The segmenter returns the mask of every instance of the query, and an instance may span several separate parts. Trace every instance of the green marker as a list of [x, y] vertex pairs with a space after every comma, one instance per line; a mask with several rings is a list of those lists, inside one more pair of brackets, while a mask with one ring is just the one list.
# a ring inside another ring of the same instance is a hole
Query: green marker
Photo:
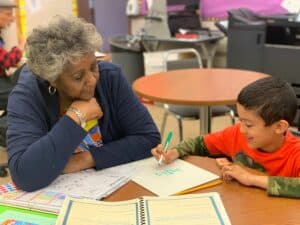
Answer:
[[[171, 141], [173, 135], [174, 134], [170, 131], [167, 136], [166, 140], [164, 144], [163, 151], [166, 152]], [[164, 155], [161, 155], [159, 160], [158, 163], [159, 164], [161, 165], [162, 164], [163, 156]]]

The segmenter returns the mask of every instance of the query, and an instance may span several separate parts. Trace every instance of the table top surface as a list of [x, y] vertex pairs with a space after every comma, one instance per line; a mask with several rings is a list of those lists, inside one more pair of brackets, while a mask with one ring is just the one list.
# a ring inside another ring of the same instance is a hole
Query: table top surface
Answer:
[[[220, 195], [228, 215], [231, 221], [232, 225], [252, 225], [256, 224], [263, 225], [293, 225], [300, 224], [300, 215], [299, 210], [300, 202], [298, 199], [274, 197], [268, 196], [265, 190], [257, 188], [244, 186], [235, 181], [229, 183], [225, 183], [195, 192], [199, 193], [208, 192], [218, 192]], [[154, 196], [154, 194], [134, 182], [131, 181], [124, 186], [105, 199], [107, 201], [117, 201], [133, 199], [142, 196]], [[191, 163], [215, 173], [220, 175], [220, 172], [217, 167], [214, 159], [196, 156], [189, 156], [186, 160]]]
[[183, 70], [175, 70], [148, 75], [137, 79], [133, 84], [133, 90], [140, 96], [154, 101], [168, 103], [186, 105], [226, 105], [235, 104], [238, 94], [243, 87], [256, 80], [268, 76], [267, 74], [250, 71], [230, 69], [185, 69]]

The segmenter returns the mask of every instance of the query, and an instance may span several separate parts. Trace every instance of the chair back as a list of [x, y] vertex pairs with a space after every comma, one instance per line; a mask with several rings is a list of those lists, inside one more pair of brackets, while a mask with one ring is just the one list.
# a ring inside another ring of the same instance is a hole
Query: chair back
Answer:
[[[180, 69], [195, 68], [202, 68], [203, 66], [201, 57], [198, 51], [192, 48], [184, 48], [180, 49], [174, 49], [168, 50], [164, 53], [163, 58], [163, 66], [165, 71]], [[193, 56], [192, 58], [182, 59], [179, 57], [184, 54], [185, 54]]]

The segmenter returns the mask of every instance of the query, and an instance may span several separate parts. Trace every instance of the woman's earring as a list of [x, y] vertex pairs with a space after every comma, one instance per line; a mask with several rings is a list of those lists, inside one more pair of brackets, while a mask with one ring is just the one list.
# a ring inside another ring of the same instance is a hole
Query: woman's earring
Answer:
[[56, 92], [56, 88], [50, 85], [49, 84], [48, 90], [49, 94], [54, 95]]

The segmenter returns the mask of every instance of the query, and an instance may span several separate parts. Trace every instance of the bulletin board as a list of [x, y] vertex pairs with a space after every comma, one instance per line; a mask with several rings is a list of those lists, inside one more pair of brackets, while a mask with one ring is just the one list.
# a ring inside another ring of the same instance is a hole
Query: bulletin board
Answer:
[[73, 15], [77, 16], [77, 0], [63, 0], [65, 1], [57, 0], [17, 0], [18, 5], [17, 12], [18, 34], [19, 38], [26, 38], [29, 32], [35, 27], [43, 23], [47, 23], [53, 16], [58, 15]]

